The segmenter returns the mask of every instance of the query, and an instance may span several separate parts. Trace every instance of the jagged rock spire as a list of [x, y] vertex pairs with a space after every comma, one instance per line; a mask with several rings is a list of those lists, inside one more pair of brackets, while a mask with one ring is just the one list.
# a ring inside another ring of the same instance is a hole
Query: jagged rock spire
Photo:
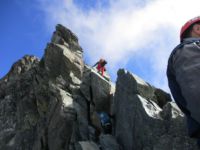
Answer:
[[52, 37], [51, 42], [57, 44], [64, 45], [70, 49], [76, 51], [82, 51], [82, 49], [79, 44], [78, 41], [78, 40], [77, 36], [68, 29], [60, 24], [59, 23], [56, 27], [56, 31], [54, 32]]

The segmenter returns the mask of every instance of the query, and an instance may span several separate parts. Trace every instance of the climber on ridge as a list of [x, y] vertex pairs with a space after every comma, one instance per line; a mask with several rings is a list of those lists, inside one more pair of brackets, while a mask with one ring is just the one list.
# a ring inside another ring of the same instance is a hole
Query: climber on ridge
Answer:
[[103, 59], [100, 59], [97, 63], [96, 62], [94, 66], [93, 64], [93, 67], [97, 66], [96, 69], [97, 69], [99, 73], [101, 73], [102, 76], [104, 76], [104, 71], [106, 71], [105, 65], [107, 64], [107, 61]]
[[170, 56], [168, 61], [167, 74], [169, 87], [176, 103], [183, 112], [187, 118], [188, 132], [189, 136], [197, 139], [197, 144], [200, 149], [200, 91], [199, 93], [200, 85], [200, 78], [199, 80], [200, 74], [200, 15], [190, 20], [183, 25], [180, 32], [180, 44], [174, 48]]

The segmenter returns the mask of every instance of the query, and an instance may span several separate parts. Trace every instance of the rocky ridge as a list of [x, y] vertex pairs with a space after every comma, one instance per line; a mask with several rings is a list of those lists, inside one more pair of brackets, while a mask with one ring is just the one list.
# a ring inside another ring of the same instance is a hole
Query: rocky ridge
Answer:
[[[25, 56], [13, 65], [8, 74], [0, 80], [0, 150], [197, 150], [196, 144], [194, 140], [187, 137], [187, 132], [185, 124], [185, 118], [174, 102], [172, 102], [169, 94], [149, 84], [135, 75], [123, 69], [119, 69], [116, 86], [109, 80], [109, 75], [105, 78], [98, 74], [95, 68], [85, 65], [83, 59], [83, 51], [75, 34], [68, 29], [61, 25], [57, 25], [52, 37], [51, 42], [47, 44], [44, 55], [41, 60], [33, 56]], [[112, 117], [112, 134], [106, 134], [102, 128], [98, 115], [99, 112], [106, 112]]]

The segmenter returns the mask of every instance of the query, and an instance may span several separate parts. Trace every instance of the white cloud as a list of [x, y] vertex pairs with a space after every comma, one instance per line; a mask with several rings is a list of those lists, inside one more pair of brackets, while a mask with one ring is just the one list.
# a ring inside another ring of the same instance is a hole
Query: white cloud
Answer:
[[[85, 53], [89, 59], [89, 63], [93, 63], [101, 57], [106, 58], [109, 62], [108, 66], [110, 70], [114, 69], [115, 74], [119, 66], [124, 67], [129, 60], [145, 54], [150, 61], [153, 69], [151, 74], [153, 74], [152, 78], [150, 82], [156, 86], [168, 90], [167, 85], [167, 81], [165, 76], [167, 61], [172, 48], [179, 42], [178, 36], [180, 28], [187, 20], [200, 14], [199, 6], [200, 2], [199, 0], [192, 0], [188, 1], [178, 0], [148, 0], [144, 1], [134, 0], [110, 0], [108, 8], [101, 5], [101, 1], [98, 1], [98, 6], [93, 9], [85, 10], [76, 5], [73, 0], [62, 0], [58, 1], [54, 0], [50, 3], [46, 0], [40, 0], [40, 4], [42, 4], [42, 8], [46, 13], [47, 24], [54, 25], [58, 23], [61, 23], [69, 28], [78, 35], [81, 45], [84, 49]], [[139, 70], [135, 74], [139, 74]], [[141, 55], [135, 55], [139, 53]]]

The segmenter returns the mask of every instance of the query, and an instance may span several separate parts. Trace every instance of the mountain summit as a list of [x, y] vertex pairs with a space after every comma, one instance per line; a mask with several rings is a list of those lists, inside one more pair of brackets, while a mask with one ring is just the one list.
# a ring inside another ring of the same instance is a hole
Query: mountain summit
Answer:
[[[52, 37], [51, 42], [47, 44], [44, 55], [40, 60], [34, 56], [25, 56], [14, 64], [8, 74], [0, 80], [0, 150], [197, 150], [195, 141], [187, 137], [187, 133], [185, 125], [185, 118], [181, 111], [177, 108], [176, 104], [171, 100], [170, 95], [162, 90], [155, 87], [146, 82], [139, 77], [123, 69], [119, 69], [116, 85], [110, 81], [109, 76], [103, 77], [98, 73], [96, 69], [86, 65], [83, 60], [83, 51], [78, 42], [77, 36], [68, 29], [61, 25], [57, 25]], [[105, 130], [101, 116], [105, 114], [110, 118], [109, 130]]]

